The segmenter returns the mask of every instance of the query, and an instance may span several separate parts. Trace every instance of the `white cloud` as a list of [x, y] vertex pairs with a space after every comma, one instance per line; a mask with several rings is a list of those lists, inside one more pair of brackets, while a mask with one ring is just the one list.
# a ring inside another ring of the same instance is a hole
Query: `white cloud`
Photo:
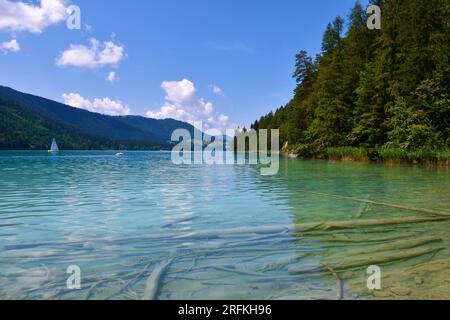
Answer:
[[106, 82], [107, 81], [111, 83], [117, 82], [118, 78], [115, 72], [114, 71], [110, 71], [112, 72], [109, 72], [106, 78]]
[[164, 81], [160, 87], [167, 93], [165, 99], [177, 103], [182, 103], [191, 99], [194, 95], [196, 90], [194, 84], [190, 81], [186, 79], [178, 82], [176, 81]]
[[229, 117], [225, 115], [221, 114], [220, 114], [219, 118], [219, 122], [222, 123], [228, 123], [229, 119]]
[[19, 52], [21, 49], [19, 44], [17, 40], [16, 39], [12, 39], [12, 40], [0, 43], [0, 49], [4, 52], [6, 53], [11, 52]]
[[224, 96], [223, 90], [218, 86], [214, 84], [211, 84], [209, 87], [210, 90], [215, 94], [222, 96]]
[[70, 106], [90, 111], [107, 115], [116, 116], [122, 116], [131, 114], [131, 110], [128, 106], [123, 104], [120, 100], [112, 100], [109, 98], [96, 98], [92, 101], [83, 97], [77, 93], [70, 93], [68, 94], [63, 94], [64, 103]]
[[105, 41], [101, 44], [96, 38], [90, 38], [90, 46], [78, 45], [70, 45], [70, 47], [59, 55], [56, 60], [56, 64], [61, 67], [67, 66], [71, 66], [80, 68], [95, 69], [106, 66], [115, 66], [119, 64], [121, 60], [125, 58], [125, 49], [123, 46], [114, 44], [112, 41]]
[[66, 11], [67, 7], [65, 0], [41, 0], [38, 5], [19, 1], [0, 0], [0, 31], [5, 30], [5, 31], [16, 32], [24, 31], [34, 33], [42, 33], [45, 28], [52, 25], [57, 24], [66, 19], [67, 15]]
[[147, 117], [157, 119], [166, 119], [170, 118], [187, 122], [192, 124], [198, 121], [202, 121], [206, 129], [214, 128], [225, 129], [228, 124], [229, 118], [228, 116], [221, 114], [217, 114], [212, 103], [196, 96], [196, 91], [194, 83], [186, 79], [179, 81], [166, 81], [162, 83], [161, 88], [166, 92], [165, 101], [159, 111], [150, 111], [146, 113]]

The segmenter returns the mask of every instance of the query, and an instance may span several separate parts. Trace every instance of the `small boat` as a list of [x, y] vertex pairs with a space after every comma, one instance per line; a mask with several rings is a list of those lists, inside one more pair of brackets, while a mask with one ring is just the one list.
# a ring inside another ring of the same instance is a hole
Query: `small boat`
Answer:
[[59, 152], [59, 148], [55, 139], [56, 138], [53, 138], [50, 150], [47, 151], [50, 153], [55, 153]]
[[125, 154], [122, 152], [118, 152], [117, 154], [116, 152], [116, 156], [119, 156], [117, 157], [122, 156]]

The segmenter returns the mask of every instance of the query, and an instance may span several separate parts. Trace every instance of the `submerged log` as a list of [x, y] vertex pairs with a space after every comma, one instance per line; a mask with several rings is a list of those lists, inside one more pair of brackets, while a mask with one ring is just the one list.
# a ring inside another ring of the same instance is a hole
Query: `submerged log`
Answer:
[[336, 265], [333, 267], [337, 270], [344, 270], [358, 267], [362, 267], [371, 265], [384, 264], [393, 262], [401, 260], [410, 259], [437, 252], [444, 249], [442, 248], [424, 247], [426, 248], [417, 248], [406, 251], [407, 250], [402, 250], [391, 252], [387, 252], [376, 255], [369, 255], [351, 258]]
[[319, 230], [327, 230], [327, 231], [339, 229], [351, 229], [363, 227], [395, 225], [428, 222], [441, 221], [450, 220], [450, 216], [433, 216], [429, 217], [415, 216], [409, 217], [400, 217], [377, 219], [356, 220], [346, 221], [341, 221], [327, 222], [312, 224], [299, 224], [295, 225], [295, 229], [305, 230], [304, 232]]
[[[391, 236], [387, 237], [368, 237], [366, 236], [362, 238], [349, 238], [343, 234], [329, 237], [321, 238], [320, 241], [323, 242], [342, 243], [346, 245], [349, 244], [355, 244], [378, 243], [382, 243], [395, 240], [407, 239], [416, 235], [412, 233], [407, 233], [407, 234]], [[334, 247], [336, 245], [330, 245], [330, 247]], [[324, 246], [320, 246], [323, 248], [328, 246]]]
[[171, 263], [172, 263], [174, 259], [172, 258], [162, 262], [157, 266], [155, 268], [151, 274], [147, 281], [146, 287], [142, 300], [155, 300], [157, 296], [159, 288], [159, 284], [161, 280], [162, 277]]
[[418, 208], [416, 207], [389, 203], [387, 202], [363, 199], [347, 196], [336, 195], [332, 194], [317, 192], [302, 190], [303, 192], [316, 195], [330, 197], [343, 200], [349, 200], [369, 204], [394, 208], [404, 210], [425, 213], [435, 215], [450, 216], [450, 212], [443, 212], [431, 209], [425, 208]]
[[182, 235], [178, 235], [174, 238], [179, 239], [205, 238], [218, 238], [224, 236], [235, 236], [249, 234], [282, 234], [286, 232], [291, 231], [291, 228], [286, 226], [267, 226], [265, 227], [247, 227], [239, 228], [224, 230], [217, 230], [202, 232], [195, 232]]
[[302, 233], [318, 231], [327, 231], [345, 229], [354, 229], [364, 227], [398, 225], [428, 222], [443, 221], [450, 220], [450, 215], [448, 216], [418, 216], [400, 217], [377, 219], [354, 220], [346, 221], [336, 221], [313, 223], [302, 223], [291, 226], [277, 226], [257, 227], [239, 228], [224, 230], [216, 230], [201, 232], [195, 232], [179, 236], [178, 234], [177, 239], [206, 239], [231, 236], [236, 236], [248, 234], [283, 234], [287, 231], [292, 232], [300, 232]]
[[335, 261], [351, 256], [361, 255], [365, 254], [369, 254], [394, 250], [409, 249], [414, 248], [428, 244], [442, 241], [442, 238], [438, 237], [423, 237], [415, 239], [411, 239], [396, 241], [384, 244], [378, 245], [374, 245], [363, 248], [350, 250], [347, 251], [343, 254], [335, 255], [328, 258], [327, 261]]
[[[419, 257], [427, 254], [436, 253], [444, 248], [436, 248], [427, 247], [423, 248], [412, 249], [407, 251], [405, 250], [386, 252], [374, 255], [373, 254], [356, 256], [337, 263], [335, 262], [326, 263], [336, 271], [343, 271], [356, 268], [360, 268], [372, 265], [379, 265], [407, 259]], [[302, 274], [310, 272], [321, 272], [328, 271], [323, 266], [320, 265], [307, 268], [304, 267], [288, 269], [290, 274]]]

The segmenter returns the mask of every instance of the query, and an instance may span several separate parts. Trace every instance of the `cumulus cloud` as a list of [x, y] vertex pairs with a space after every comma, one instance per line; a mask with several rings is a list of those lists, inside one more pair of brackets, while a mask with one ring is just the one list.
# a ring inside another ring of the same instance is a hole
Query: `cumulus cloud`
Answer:
[[52, 25], [57, 24], [66, 19], [67, 15], [67, 4], [65, 0], [41, 0], [38, 5], [21, 1], [0, 0], [0, 31], [20, 32], [22, 31], [34, 33], [42, 33], [45, 28]]
[[114, 116], [123, 116], [131, 114], [131, 109], [120, 101], [118, 100], [113, 100], [109, 98], [96, 98], [92, 101], [83, 97], [77, 93], [69, 93], [62, 95], [65, 104], [73, 107], [90, 111], [102, 114]]
[[222, 96], [224, 96], [223, 90], [218, 86], [214, 84], [211, 84], [209, 87], [210, 90], [215, 94]]
[[202, 98], [197, 97], [194, 83], [186, 79], [179, 81], [166, 81], [162, 83], [161, 88], [166, 92], [165, 101], [159, 111], [150, 111], [146, 113], [147, 117], [157, 119], [166, 119], [170, 118], [187, 122], [192, 124], [198, 121], [202, 121], [206, 129], [213, 128], [217, 128], [224, 129], [228, 125], [229, 117], [223, 114], [217, 114], [212, 103], [207, 101]]
[[56, 60], [56, 64], [61, 67], [68, 66], [90, 69], [95, 69], [107, 66], [117, 66], [125, 57], [125, 50], [124, 46], [114, 44], [112, 41], [105, 41], [102, 43], [94, 38], [90, 38], [90, 46], [80, 45], [70, 45], [70, 47], [59, 55]]
[[12, 40], [4, 42], [3, 41], [0, 45], [0, 49], [5, 53], [12, 52], [19, 52], [21, 49], [19, 44], [17, 40], [16, 39], [12, 39]]
[[182, 103], [190, 100], [194, 95], [196, 90], [194, 84], [190, 81], [186, 79], [180, 81], [165, 81], [161, 84], [161, 88], [167, 93], [165, 98], [167, 101], [171, 101], [175, 103]]
[[106, 78], [106, 82], [107, 81], [111, 83], [117, 82], [118, 78], [115, 72], [114, 71], [110, 71], [112, 72], [109, 72]]

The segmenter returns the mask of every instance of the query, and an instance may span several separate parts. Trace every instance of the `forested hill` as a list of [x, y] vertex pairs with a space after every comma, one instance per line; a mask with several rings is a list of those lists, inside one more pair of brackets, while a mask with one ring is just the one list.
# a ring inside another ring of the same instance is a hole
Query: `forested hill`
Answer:
[[294, 97], [287, 105], [263, 117], [252, 125], [253, 129], [264, 128], [279, 128], [283, 145], [305, 157], [312, 157], [323, 152], [328, 148], [348, 146], [362, 148], [393, 148], [411, 151], [424, 148], [435, 149], [447, 149], [450, 142], [450, 2], [446, 0], [377, 0], [371, 2], [382, 9], [382, 30], [368, 30], [367, 25], [366, 9], [357, 2], [345, 22], [340, 16], [328, 25], [324, 34], [321, 54], [312, 59], [304, 50], [297, 55], [294, 76], [297, 81]]
[[0, 86], [0, 150], [47, 150], [50, 146], [52, 138], [56, 138], [61, 148], [65, 150], [104, 149], [124, 149], [143, 150], [166, 149], [171, 147], [171, 136], [173, 131], [177, 129], [186, 129], [193, 133], [193, 127], [186, 123], [170, 119], [164, 120], [155, 120], [137, 116], [115, 117], [98, 114], [75, 108], [50, 100], [16, 91], [10, 88]]

